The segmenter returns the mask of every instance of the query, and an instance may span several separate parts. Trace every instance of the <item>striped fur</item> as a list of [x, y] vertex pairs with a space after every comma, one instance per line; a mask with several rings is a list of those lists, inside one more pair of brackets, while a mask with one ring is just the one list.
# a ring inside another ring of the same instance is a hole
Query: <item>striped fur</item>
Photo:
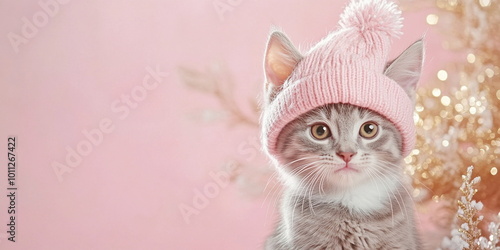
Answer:
[[[281, 203], [281, 217], [274, 233], [268, 239], [265, 249], [421, 249], [415, 228], [414, 215], [414, 207], [409, 191], [409, 186], [403, 174], [402, 138], [395, 126], [383, 117], [371, 111], [348, 104], [329, 104], [315, 109], [299, 117], [285, 127], [278, 138], [278, 159], [283, 180], [286, 186]], [[318, 123], [324, 123], [330, 128], [331, 136], [324, 140], [317, 140], [310, 134], [311, 126]], [[375, 122], [379, 129], [377, 135], [369, 140], [358, 135], [361, 125], [367, 121]], [[346, 162], [338, 155], [339, 152], [355, 152], [348, 164], [357, 171], [336, 171], [346, 166]]]

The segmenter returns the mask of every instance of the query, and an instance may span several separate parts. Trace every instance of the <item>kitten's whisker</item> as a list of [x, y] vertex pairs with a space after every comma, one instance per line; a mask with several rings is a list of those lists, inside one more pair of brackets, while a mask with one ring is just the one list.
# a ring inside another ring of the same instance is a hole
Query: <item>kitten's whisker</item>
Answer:
[[[401, 168], [401, 166], [385, 161], [380, 161], [380, 163], [376, 165], [384, 170], [387, 170], [389, 173], [394, 175], [395, 177], [396, 175], [396, 179], [406, 191], [409, 196], [412, 197], [412, 196], [406, 187], [408, 183], [403, 183], [401, 180], [404, 174], [402, 171], [399, 171], [389, 167], [392, 166], [397, 168]], [[386, 166], [389, 165], [391, 166]]]
[[274, 179], [274, 183], [271, 188], [267, 193], [264, 200], [261, 204], [261, 208], [268, 200], [269, 202], [266, 209], [266, 222], [269, 217], [271, 206], [276, 207], [277, 207], [280, 194], [282, 189], [279, 187], [281, 187], [280, 183], [282, 182], [277, 174], [276, 170], [268, 179], [266, 186], [264, 190], [265, 192], [268, 187], [268, 184]]
[[271, 189], [266, 195], [265, 199], [264, 200], [261, 204], [262, 204], [261, 207], [265, 204], [268, 199], [268, 198], [270, 194], [269, 204], [267, 205], [266, 212], [266, 220], [269, 216], [269, 213], [271, 206], [276, 207], [278, 203], [278, 198], [280, 195], [281, 191], [280, 187], [279, 182], [276, 178], [275, 180], [275, 183]]
[[[392, 174], [396, 175], [396, 180], [403, 189], [405, 190], [409, 197], [408, 198], [412, 200], [412, 196], [411, 195], [405, 186], [405, 182], [404, 184], [400, 179], [402, 173], [398, 172], [395, 170], [391, 169], [387, 166], [381, 165], [379, 164], [377, 165], [383, 169], [390, 170], [389, 172], [388, 170], [388, 174]], [[404, 202], [404, 200], [400, 192], [399, 193], [399, 189], [397, 189], [397, 191], [405, 209], [404, 213], [406, 217], [408, 223], [410, 223], [410, 218], [408, 212], [409, 212], [406, 206], [406, 202]], [[415, 205], [412, 201], [411, 205], [415, 208]], [[379, 171], [383, 176], [383, 173], [378, 170], [376, 171]], [[417, 216], [418, 218], [418, 213]]]
[[[269, 196], [270, 193], [272, 198], [273, 197], [278, 197], [280, 188], [279, 190], [280, 183], [283, 183], [283, 180], [280, 180], [279, 176], [277, 174], [279, 173], [276, 171], [269, 177], [268, 182], [267, 181], [265, 190], [267, 189], [268, 185], [275, 175], [277, 181], [276, 181], [271, 189], [266, 195], [265, 199], [262, 204], [264, 204], [267, 200]], [[314, 164], [314, 162], [297, 167], [297, 171], [298, 170], [306, 171], [310, 165]], [[295, 160], [287, 164], [290, 164], [303, 160], [318, 158], [314, 156], [315, 157], [303, 157]], [[269, 204], [266, 212], [267, 216], [269, 213], [269, 209], [271, 204]], [[276, 198], [274, 199], [273, 199], [275, 204], [276, 204], [278, 199]], [[293, 213], [292, 215], [292, 222], [293, 220]]]
[[[378, 193], [380, 193], [380, 190], [377, 182], [374, 178], [379, 179], [381, 178], [379, 177], [372, 172], [372, 169], [368, 169], [370, 168], [366, 169], [368, 170], [367, 172], [372, 179], [373, 179], [375, 184], [377, 188]], [[393, 200], [389, 198], [389, 202], [391, 210], [392, 225], [394, 226], [395, 223], [394, 218], [394, 211], [392, 201]], [[389, 193], [387, 189], [388, 187], [383, 183], [382, 183], [386, 188], [385, 187], [385, 191], [388, 197], [390, 197]]]
[[[300, 192], [302, 197], [306, 197], [309, 189], [313, 188], [314, 183], [311, 183], [310, 178], [314, 176], [317, 171], [317, 166], [316, 164], [324, 162], [320, 160], [308, 164], [295, 174], [298, 175], [312, 168], [314, 168], [312, 172], [308, 173], [307, 175], [302, 178], [297, 187], [301, 189], [304, 190]], [[304, 205], [305, 199], [302, 199], [302, 204], [301, 208], [303, 212], [304, 210]], [[298, 197], [294, 205], [293, 213], [295, 212], [295, 208], [297, 204], [298, 200]]]
[[[418, 185], [421, 185], [426, 189], [432, 193], [432, 195], [435, 195], [435, 192], [427, 186], [425, 184], [421, 183]], [[385, 161], [381, 160], [380, 162], [393, 166], [400, 168], [402, 166], [399, 166], [390, 162]]]
[[[299, 166], [301, 167], [300, 171], [297, 171], [297, 175], [302, 173], [308, 170], [309, 169], [314, 168], [316, 163], [321, 162], [322, 161], [316, 161], [307, 164], [303, 166]], [[295, 202], [293, 202], [294, 205], [292, 211], [292, 216], [291, 220], [293, 224], [294, 213], [295, 215], [295, 209], [297, 206], [297, 204], [302, 195], [297, 195], [299, 196], [294, 196]], [[301, 180], [298, 185], [299, 188], [302, 188], [304, 182], [306, 182], [310, 175], [314, 173], [314, 171], [310, 173], [309, 173], [304, 177]], [[302, 199], [302, 210], [303, 212], [304, 199]]]
[[289, 162], [282, 166], [283, 167], [287, 167], [294, 163], [295, 163], [302, 160], [313, 159], [317, 159], [320, 157], [316, 156], [309, 156], [305, 157], [299, 158], [290, 162]]
[[[408, 189], [407, 190], [406, 185], [399, 180], [401, 178], [397, 178], [398, 181], [403, 188], [409, 196], [409, 198], [413, 201], [413, 197], [410, 193]], [[389, 166], [380, 165], [380, 167], [391, 171], [396, 172], [396, 170], [394, 170], [388, 167]], [[383, 161], [380, 162], [385, 163], [389, 165], [399, 167], [398, 165], [393, 164], [389, 162]], [[418, 221], [420, 221], [420, 216], [418, 213], [414, 213], [416, 216]], [[413, 202], [411, 204], [413, 207], [416, 212], [416, 204]], [[402, 172], [401, 174], [403, 174]]]
[[[386, 165], [380, 164], [378, 164], [376, 165], [384, 170], [387, 170], [396, 176], [396, 179], [406, 192], [410, 198], [414, 197], [412, 195], [407, 188], [408, 183], [403, 183], [401, 180], [401, 178], [404, 173], [402, 172], [400, 172], [391, 168]], [[401, 167], [394, 164], [388, 162], [382, 161], [381, 162], [381, 163], [385, 163], [396, 167]]]
[[328, 168], [323, 165], [321, 173], [321, 179], [319, 184], [320, 188], [319, 193], [324, 195], [326, 194], [324, 190], [324, 182], [328, 176]]
[[[295, 169], [289, 172], [290, 175], [295, 176], [293, 175], [297, 176], [312, 168], [314, 168], [316, 163], [322, 162], [320, 161], [313, 161], [315, 162], [310, 162], [306, 164], [299, 166]], [[301, 182], [303, 181], [302, 179]]]
[[317, 161], [310, 162], [304, 165], [300, 166], [299, 166], [295, 169], [289, 172], [290, 175], [298, 175], [302, 173], [308, 169], [304, 169], [304, 168], [318, 163], [322, 163], [324, 161], [320, 160], [319, 160]]
[[[302, 212], [304, 209], [305, 198], [307, 195], [309, 190], [312, 189], [310, 193], [313, 191], [314, 181], [311, 181], [311, 179], [314, 180], [317, 172], [320, 171], [317, 169], [321, 169], [315, 164], [325, 162], [321, 160], [310, 163], [306, 165], [308, 165], [296, 173], [297, 175], [302, 173], [309, 169], [313, 168], [313, 171], [312, 171], [302, 178], [298, 185], [298, 187], [302, 190], [300, 195], [299, 196], [303, 197], [302, 200]], [[298, 201], [299, 197], [298, 197], [296, 201], [294, 206], [293, 213]], [[311, 195], [309, 195], [310, 199]], [[310, 204], [311, 206], [311, 202], [310, 200]]]
[[[268, 187], [270, 182], [271, 182], [271, 180], [280, 178], [278, 177], [278, 173], [277, 171], [273, 171], [272, 175], [269, 177], [264, 188], [264, 191], [266, 191]], [[272, 188], [271, 189], [272, 191]]]
[[[268, 178], [266, 185], [263, 192], [268, 191], [263, 202], [260, 204], [262, 204], [261, 207], [263, 206], [269, 196], [270, 193], [272, 198], [273, 197], [275, 192], [276, 192], [279, 181], [277, 174], [277, 171], [274, 171], [272, 175]], [[271, 188], [272, 189], [268, 190], [267, 189], [269, 185], [269, 183], [273, 180], [275, 180], [275, 182]]]
[[[319, 158], [316, 156], [311, 156], [307, 157], [303, 157], [295, 160], [284, 165], [284, 167], [286, 167], [290, 165], [299, 161], [304, 160], [316, 158]], [[269, 177], [267, 182], [266, 183], [266, 187], [265, 185], [264, 191], [268, 189], [267, 188], [270, 182], [273, 178], [279, 179], [278, 176], [278, 172], [276, 171], [274, 171], [272, 175]], [[278, 182], [275, 182], [271, 190], [273, 190], [275, 186], [276, 186]], [[268, 195], [266, 195], [264, 202], [267, 200]]]
[[309, 186], [310, 186], [309, 195], [309, 204], [311, 208], [312, 213], [315, 214], [314, 209], [314, 205], [313, 207], [312, 200], [313, 192], [317, 182], [320, 180], [321, 174], [323, 167], [323, 166], [321, 163], [314, 171], [314, 178]]
[[[404, 200], [399, 192], [398, 193], [400, 197], [401, 201], [401, 203], [400, 202], [398, 198], [395, 194], [393, 190], [393, 189], [390, 188], [389, 185], [383, 177], [384, 177], [384, 173], [375, 168], [371, 169], [377, 172], [374, 173], [381, 178], [380, 179], [385, 186], [386, 184], [387, 189], [389, 189], [399, 206], [400, 210], [402, 210], [404, 215], [408, 222], [409, 224], [409, 218]], [[401, 204], [402, 203], [403, 203], [403, 207], [402, 208]], [[404, 207], [404, 210], [403, 208]]]
[[[306, 197], [308, 193], [308, 191], [311, 185], [312, 185], [310, 180], [309, 179], [315, 176], [315, 172], [317, 171], [317, 168], [315, 169], [306, 175], [301, 183], [307, 181], [302, 189], [303, 189], [303, 192], [300, 193], [303, 193], [302, 197]], [[303, 199], [302, 202], [302, 211], [304, 211], [304, 205], [305, 199]], [[301, 187], [301, 185], [298, 186]]]

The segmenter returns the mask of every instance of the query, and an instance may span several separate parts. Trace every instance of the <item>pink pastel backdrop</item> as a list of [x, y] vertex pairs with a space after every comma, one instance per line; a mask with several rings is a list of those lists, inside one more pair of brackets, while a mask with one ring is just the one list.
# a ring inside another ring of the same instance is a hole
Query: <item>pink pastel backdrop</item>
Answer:
[[[0, 3], [0, 103], [0, 167], [0, 249], [260, 249], [274, 222], [274, 195], [266, 200], [261, 181], [250, 182], [236, 176], [257, 175], [251, 168], [265, 170], [266, 161], [252, 144], [258, 134], [254, 127], [242, 124], [230, 125], [222, 115], [211, 119], [199, 119], [200, 113], [207, 116], [222, 109], [218, 101], [211, 95], [197, 91], [183, 84], [179, 75], [179, 67], [203, 71], [219, 63], [234, 79], [234, 98], [247, 115], [254, 118], [247, 101], [258, 97], [263, 79], [261, 60], [270, 26], [280, 26], [303, 51], [334, 28], [346, 1], [325, 0], [309, 1], [188, 0], [178, 1], [147, 0], [143, 1], [45, 0], [36, 1], [20, 0]], [[437, 31], [425, 23], [426, 15], [437, 11], [428, 7], [411, 8], [413, 4], [406, 2], [404, 36], [394, 43], [392, 56], [396, 55], [412, 42], [426, 34], [427, 62], [423, 84], [433, 78], [437, 69], [449, 59], [450, 55], [443, 56]], [[8, 242], [7, 227], [7, 137], [17, 136], [17, 158], [16, 243]], [[66, 164], [67, 147], [74, 149], [87, 140], [82, 131], [95, 131], [103, 119], [111, 123], [112, 131], [103, 135], [102, 140], [74, 167], [59, 180], [53, 167], [57, 163]], [[112, 109], [114, 103], [123, 108], [122, 95], [130, 95], [132, 91], [139, 91], [148, 67], [167, 73], [158, 85], [140, 93], [142, 100], [126, 114]], [[193, 206], [193, 199], [208, 187], [211, 196], [205, 204], [186, 220], [179, 209], [184, 205]], [[236, 173], [230, 184], [216, 182], [210, 173], [222, 173], [235, 160], [247, 168]], [[21, 43], [12, 45], [12, 34], [23, 36], [24, 18], [37, 22], [40, 27]], [[229, 7], [224, 13], [218, 13], [213, 4]], [[52, 3], [46, 11], [43, 3]]]

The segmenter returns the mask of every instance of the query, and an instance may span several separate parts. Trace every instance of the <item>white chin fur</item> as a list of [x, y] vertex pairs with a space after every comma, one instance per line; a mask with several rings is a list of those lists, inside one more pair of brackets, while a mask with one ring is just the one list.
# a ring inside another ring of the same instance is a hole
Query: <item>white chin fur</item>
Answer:
[[375, 179], [370, 178], [366, 181], [360, 182], [356, 185], [345, 188], [338, 192], [332, 193], [327, 193], [324, 197], [326, 202], [338, 202], [354, 212], [369, 214], [373, 212], [378, 211], [384, 207], [391, 197], [397, 195], [396, 189], [397, 187], [398, 181], [393, 178], [384, 177]]

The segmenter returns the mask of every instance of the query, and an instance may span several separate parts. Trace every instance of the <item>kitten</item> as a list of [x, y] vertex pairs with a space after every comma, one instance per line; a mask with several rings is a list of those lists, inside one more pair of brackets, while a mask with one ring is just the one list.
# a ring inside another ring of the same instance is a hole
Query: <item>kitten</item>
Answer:
[[275, 232], [268, 240], [266, 249], [420, 249], [414, 222], [413, 207], [408, 185], [404, 179], [401, 152], [401, 137], [394, 126], [383, 117], [371, 111], [348, 104], [330, 104], [313, 110], [288, 124], [281, 133], [278, 140], [279, 160], [284, 171], [286, 188], [281, 206], [281, 219]]
[[[284, 126], [277, 137], [274, 153], [269, 153], [277, 168], [285, 188], [280, 206], [280, 216], [274, 233], [267, 239], [266, 249], [422, 249], [415, 225], [414, 206], [410, 192], [411, 187], [403, 173], [404, 139], [399, 129], [387, 117], [369, 109], [346, 103], [333, 103], [320, 106], [300, 115]], [[274, 103], [277, 96], [284, 91], [284, 86], [304, 58], [283, 33], [276, 31], [270, 37], [265, 57], [265, 67], [267, 82], [264, 108]], [[414, 102], [416, 85], [419, 79], [423, 58], [423, 42], [419, 40], [409, 47], [398, 57], [381, 68], [381, 73], [399, 84], [409, 103]]]

